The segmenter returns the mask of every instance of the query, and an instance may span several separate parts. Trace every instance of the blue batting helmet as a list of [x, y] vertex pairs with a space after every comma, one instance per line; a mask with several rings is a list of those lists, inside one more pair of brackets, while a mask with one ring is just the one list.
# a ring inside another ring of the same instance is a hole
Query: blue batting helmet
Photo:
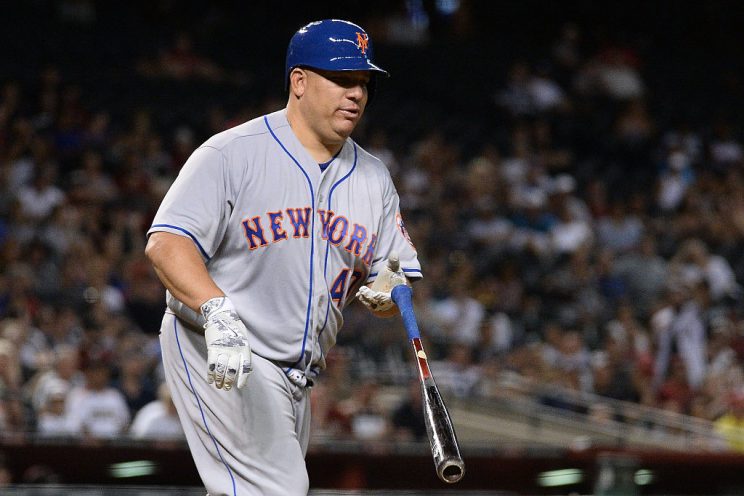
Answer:
[[289, 76], [292, 70], [297, 67], [305, 67], [333, 71], [372, 71], [373, 75], [381, 75], [389, 76], [388, 72], [373, 63], [373, 50], [371, 41], [365, 30], [352, 22], [334, 19], [327, 19], [310, 23], [298, 30], [291, 39], [288, 47], [285, 68], [285, 87], [289, 87]]

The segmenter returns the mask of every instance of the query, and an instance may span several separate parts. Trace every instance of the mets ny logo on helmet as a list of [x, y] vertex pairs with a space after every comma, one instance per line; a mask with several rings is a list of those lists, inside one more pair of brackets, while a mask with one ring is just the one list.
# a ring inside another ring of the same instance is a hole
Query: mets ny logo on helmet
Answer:
[[368, 48], [369, 38], [367, 34], [368, 33], [364, 33], [356, 32], [357, 40], [357, 48], [360, 49], [360, 50], [362, 54], [366, 54], [366, 52]]

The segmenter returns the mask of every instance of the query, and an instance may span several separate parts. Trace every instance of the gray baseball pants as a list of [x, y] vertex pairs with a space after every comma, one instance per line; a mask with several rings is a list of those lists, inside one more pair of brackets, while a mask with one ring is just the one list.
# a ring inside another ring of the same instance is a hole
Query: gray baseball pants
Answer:
[[203, 335], [189, 328], [172, 313], [166, 311], [161, 328], [160, 339], [166, 379], [199, 474], [210, 496], [306, 496], [309, 488], [305, 459], [310, 433], [310, 390], [293, 384], [278, 365], [255, 354], [252, 358], [253, 370], [244, 389], [220, 390], [206, 382], [207, 350]]

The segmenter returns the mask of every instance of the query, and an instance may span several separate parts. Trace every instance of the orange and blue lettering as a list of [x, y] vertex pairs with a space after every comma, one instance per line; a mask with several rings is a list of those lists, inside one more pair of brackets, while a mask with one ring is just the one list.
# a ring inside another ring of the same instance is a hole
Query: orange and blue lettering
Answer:
[[368, 48], [369, 40], [367, 33], [356, 32], [357, 42], [357, 48], [362, 52], [360, 53], [365, 54]]
[[323, 240], [328, 240], [328, 229], [330, 221], [334, 217], [334, 212], [330, 210], [327, 211], [319, 209], [318, 212], [321, 221], [322, 227], [322, 231], [321, 236]]
[[337, 216], [330, 225], [328, 229], [328, 236], [331, 243], [335, 245], [339, 245], [343, 240], [346, 236], [348, 230], [348, 226], [349, 222], [345, 217], [341, 216]]
[[331, 299], [338, 305], [342, 301], [345, 296], [347, 279], [350, 269], [346, 268], [342, 269], [332, 284], [330, 290]]
[[276, 212], [266, 212], [270, 219], [270, 226], [273, 236], [273, 242], [277, 242], [288, 238], [286, 231], [282, 228], [283, 214], [281, 210]]
[[361, 251], [362, 245], [365, 241], [367, 236], [367, 232], [365, 227], [355, 223], [348, 243], [345, 247], [345, 250], [349, 252], [354, 254], [355, 256], [359, 256]]
[[294, 229], [293, 238], [298, 238], [302, 237], [306, 238], [309, 237], [309, 227], [311, 207], [306, 207], [304, 208], [290, 208], [286, 210]]
[[260, 246], [266, 246], [267, 242], [265, 239], [263, 229], [261, 225], [261, 221], [260, 216], [256, 216], [251, 219], [242, 220], [242, 224], [245, 234], [250, 246], [250, 250], [253, 250]]

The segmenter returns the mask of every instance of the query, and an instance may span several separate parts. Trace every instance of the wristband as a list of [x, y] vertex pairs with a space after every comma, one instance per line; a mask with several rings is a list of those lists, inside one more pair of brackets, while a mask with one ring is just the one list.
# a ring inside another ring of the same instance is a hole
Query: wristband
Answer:
[[237, 312], [233, 304], [229, 298], [225, 296], [221, 296], [212, 298], [203, 303], [200, 307], [202, 315], [208, 320], [211, 315], [218, 312], [228, 311]]

